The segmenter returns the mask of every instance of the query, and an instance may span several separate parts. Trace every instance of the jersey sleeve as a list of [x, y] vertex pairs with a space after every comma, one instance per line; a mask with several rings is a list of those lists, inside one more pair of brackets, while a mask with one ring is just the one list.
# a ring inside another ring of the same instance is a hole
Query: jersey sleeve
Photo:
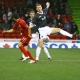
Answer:
[[47, 14], [49, 8], [47, 6], [45, 9], [42, 10]]

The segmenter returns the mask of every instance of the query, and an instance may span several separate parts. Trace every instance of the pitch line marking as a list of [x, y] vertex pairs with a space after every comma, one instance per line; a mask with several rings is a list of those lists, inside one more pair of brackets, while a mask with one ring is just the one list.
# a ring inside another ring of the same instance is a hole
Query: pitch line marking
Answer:
[[[64, 61], [68, 62], [72, 61], [77, 62], [75, 61], [80, 61], [80, 60], [51, 60], [53, 61], [57, 61], [61, 62]], [[42, 60], [40, 61], [44, 61], [46, 60]]]
[[[53, 61], [58, 62], [56, 61], [63, 62], [72, 62], [70, 61], [75, 62], [79, 62], [80, 60], [50, 60]], [[19, 60], [0, 60], [1, 61], [21, 61]], [[50, 61], [48, 60], [38, 60], [41, 61]], [[26, 61], [27, 61], [27, 60], [26, 59]]]

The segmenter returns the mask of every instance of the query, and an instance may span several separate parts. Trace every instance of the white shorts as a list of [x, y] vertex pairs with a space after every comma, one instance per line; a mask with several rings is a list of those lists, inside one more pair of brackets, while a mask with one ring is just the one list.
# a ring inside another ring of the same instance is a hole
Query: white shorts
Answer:
[[32, 37], [31, 41], [34, 42], [38, 42], [39, 36], [39, 34], [35, 34], [37, 33], [33, 34], [32, 33]]
[[53, 28], [51, 28], [47, 26], [43, 27], [38, 29], [40, 34], [40, 38], [43, 39], [41, 38], [46, 38], [48, 34], [49, 35], [50, 35]]

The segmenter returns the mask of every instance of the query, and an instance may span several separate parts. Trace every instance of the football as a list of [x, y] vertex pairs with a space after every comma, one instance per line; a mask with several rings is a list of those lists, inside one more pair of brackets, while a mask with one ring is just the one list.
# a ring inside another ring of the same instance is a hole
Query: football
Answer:
[[44, 37], [43, 42], [48, 43], [49, 41], [49, 37], [46, 38], [45, 39]]

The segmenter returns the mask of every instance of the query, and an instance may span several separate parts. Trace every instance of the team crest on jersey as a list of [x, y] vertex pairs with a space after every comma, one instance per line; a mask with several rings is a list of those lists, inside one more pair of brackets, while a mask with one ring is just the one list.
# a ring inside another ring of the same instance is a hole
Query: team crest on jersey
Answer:
[[46, 19], [45, 15], [44, 18], [41, 19], [44, 20]]
[[41, 16], [38, 17], [41, 18]]

